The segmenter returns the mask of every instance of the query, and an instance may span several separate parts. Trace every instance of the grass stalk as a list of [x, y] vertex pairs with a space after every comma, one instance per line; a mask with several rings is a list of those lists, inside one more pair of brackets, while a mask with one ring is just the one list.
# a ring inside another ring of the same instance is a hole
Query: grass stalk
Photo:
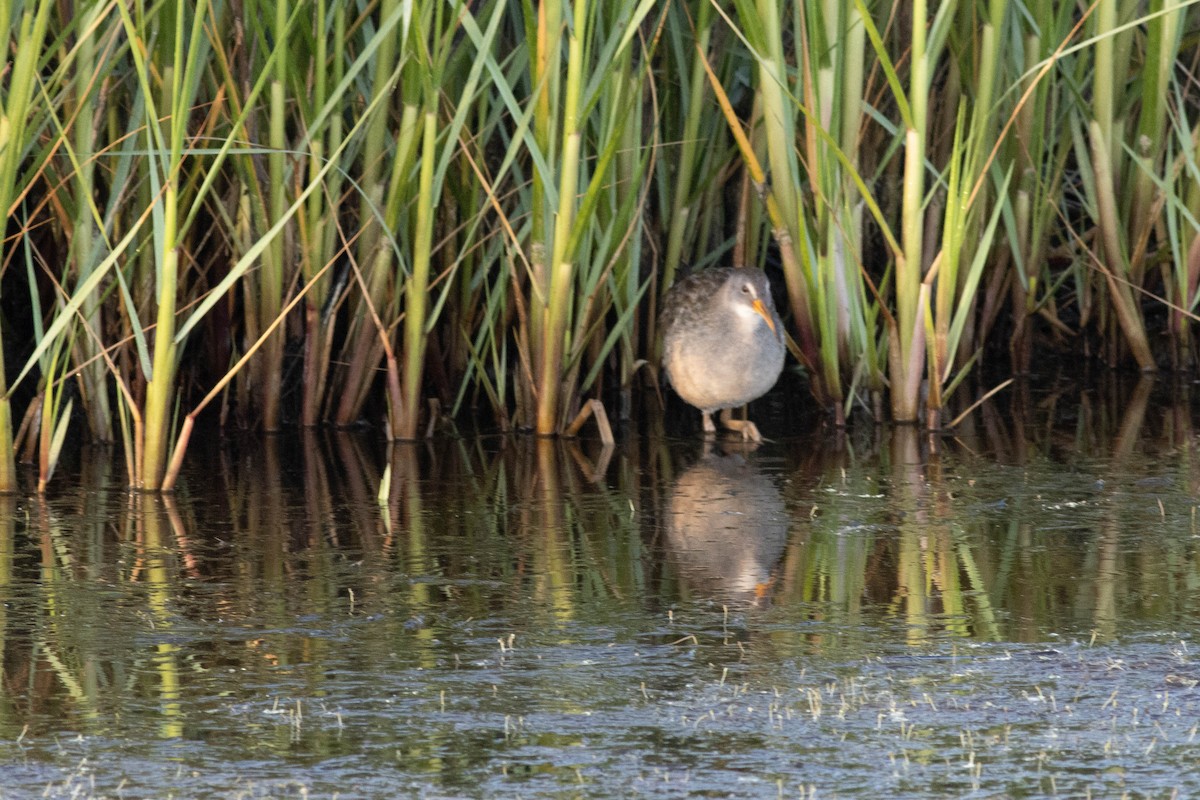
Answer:
[[[539, 394], [545, 373], [548, 307], [554, 263], [549, 251], [553, 244], [553, 223], [548, 218], [554, 203], [554, 173], [533, 168], [531, 178], [529, 208], [531, 222], [528, 248], [529, 314], [525, 340], [531, 349], [530, 358], [534, 372], [539, 376], [537, 382], [530, 382], [521, 391], [518, 406], [528, 409], [526, 422], [540, 429], [543, 404]], [[533, 94], [533, 147], [540, 156], [553, 153], [557, 147], [556, 123], [560, 112], [562, 41], [564, 33], [564, 8], [561, 0], [545, 0], [537, 4], [536, 16], [532, 11], [530, 0], [524, 2], [526, 11], [527, 39], [536, 43], [531, 66], [530, 87]], [[577, 39], [584, 32], [576, 30]]]
[[[36, 76], [52, 4], [46, 0], [23, 7], [15, 35], [15, 51], [11, 65], [11, 72], [0, 118], [0, 205], [11, 219], [18, 174], [26, 144], [26, 130]], [[14, 492], [18, 487], [14, 454], [11, 397], [11, 385], [7, 382], [2, 346], [0, 346], [0, 493]], [[7, 2], [0, 5], [0, 31], [9, 32], [13, 24], [11, 7]]]
[[912, 23], [910, 57], [911, 63], [908, 100], [912, 115], [904, 134], [904, 166], [902, 196], [902, 231], [903, 257], [897, 261], [895, 277], [898, 339], [895, 343], [899, 357], [892, 359], [891, 383], [893, 388], [891, 399], [893, 419], [898, 422], [916, 422], [918, 413], [920, 380], [913, 376], [923, 368], [910, 358], [915, 351], [913, 338], [921, 323], [917, 312], [923, 272], [924, 236], [925, 149], [929, 67], [926, 46], [927, 7], [924, 0], [916, 0], [912, 6]]
[[425, 351], [427, 340], [425, 326], [428, 313], [428, 290], [432, 244], [434, 210], [438, 207], [434, 195], [434, 174], [437, 131], [437, 117], [433, 107], [434, 97], [426, 99], [427, 106], [423, 116], [423, 130], [421, 150], [421, 166], [417, 199], [416, 232], [412, 271], [405, 284], [404, 355], [401, 407], [392, 409], [395, 439], [412, 440], [417, 438]]
[[568, 260], [567, 244], [573, 224], [580, 165], [581, 137], [579, 113], [583, 70], [583, 38], [589, 21], [587, 0], [578, 0], [574, 5], [573, 31], [568, 29], [568, 52], [561, 139], [563, 148], [559, 163], [558, 210], [555, 218], [548, 298], [539, 383], [536, 431], [539, 435], [551, 435], [559, 430], [561, 411], [559, 407], [560, 385], [571, 288], [574, 275], [574, 264]]
[[[671, 203], [668, 213], [669, 224], [662, 269], [661, 284], [663, 292], [672, 285], [682, 259], [685, 234], [697, 211], [695, 204], [698, 198], [694, 182], [702, 144], [709, 144], [701, 136], [701, 124], [705, 119], [706, 104], [704, 100], [706, 83], [702, 54], [709, 52], [713, 22], [713, 8], [711, 3], [701, 2], [696, 10], [695, 21], [695, 49], [690, 49], [681, 43], [680, 49], [691, 54], [686, 90], [686, 110], [678, 148], [678, 159], [669, 159], [668, 164], [676, 164], [674, 185], [670, 193]], [[676, 29], [681, 39], [686, 38], [686, 30]]]
[[[420, 107], [415, 104], [411, 83], [402, 83], [399, 92], [395, 91], [405, 32], [395, 27], [381, 27], [373, 36], [377, 43], [373, 61], [373, 73], [369, 85], [370, 103], [379, 109], [367, 125], [360, 154], [358, 223], [362, 229], [355, 251], [355, 260], [361, 271], [366, 299], [355, 304], [351, 314], [351, 328], [340, 357], [346, 365], [339, 378], [343, 390], [334, 415], [335, 423], [342, 426], [354, 423], [360, 415], [382, 351], [369, 309], [385, 309], [391, 300], [388, 293], [393, 274], [391, 249], [385, 239], [381, 215], [389, 196], [401, 191], [400, 181], [407, 180], [416, 141], [412, 134]], [[403, 106], [399, 138], [395, 138], [389, 130], [388, 104], [374, 102], [390, 96], [398, 94]], [[382, 0], [379, 10], [380, 20], [398, 20], [405, 10], [399, 0]], [[384, 170], [385, 162], [394, 165], [390, 173]]]
[[[74, 61], [73, 100], [77, 104], [73, 141], [74, 159], [79, 190], [76, 194], [71, 242], [72, 260], [79, 280], [85, 280], [95, 266], [99, 233], [96, 227], [98, 218], [92, 198], [96, 185], [96, 159], [99, 112], [96, 95], [98, 73], [97, 32], [102, 19], [102, 4], [91, 4], [84, 9], [78, 20], [80, 34], [77, 54]], [[78, 363], [83, 365], [80, 375], [80, 386], [85, 398], [84, 408], [92, 436], [107, 443], [114, 438], [112, 411], [109, 399], [107, 366], [99, 356], [97, 336], [77, 336]], [[102, 333], [104, 327], [104, 313], [99, 288], [88, 297], [83, 309], [83, 323]]]
[[[277, 3], [274, 7], [273, 35], [275, 47], [284, 54], [274, 58], [271, 82], [269, 86], [268, 133], [269, 153], [267, 157], [268, 211], [263, 230], [272, 222], [282, 217], [288, 204], [286, 189], [291, 183], [287, 169], [287, 154], [289, 147], [286, 135], [287, 116], [285, 90], [289, 81], [290, 56], [287, 52], [289, 39], [289, 4]], [[259, 406], [264, 430], [270, 432], [278, 430], [280, 423], [281, 384], [284, 367], [283, 363], [284, 337], [279, 335], [268, 339], [258, 363]], [[257, 294], [259, 326], [277, 317], [282, 305], [288, 259], [285, 250], [286, 236], [275, 236], [266, 250], [257, 275], [260, 290]]]
[[1123, 155], [1119, 148], [1119, 129], [1116, 117], [1116, 88], [1124, 84], [1125, 66], [1118, 57], [1122, 34], [1118, 26], [1120, 0], [1097, 0], [1094, 17], [1095, 57], [1093, 80], [1092, 118], [1088, 125], [1087, 136], [1094, 185], [1096, 220], [1101, 246], [1098, 255], [1102, 260], [1100, 265], [1119, 328], [1139, 368], [1146, 372], [1156, 369], [1141, 313], [1133, 294], [1133, 287], [1139, 285], [1142, 266], [1131, 262], [1126, 227], [1122, 224], [1118, 198]]
[[[306, 282], [313, 286], [306, 299], [301, 425], [307, 428], [316, 426], [320, 420], [321, 406], [326, 390], [333, 344], [332, 315], [326, 313], [331, 291], [331, 281], [327, 276], [314, 283], [313, 278], [340, 249], [337, 245], [338, 223], [333, 211], [339, 207], [343, 178], [341, 172], [333, 172], [322, 190], [310, 195], [307, 211], [299, 228], [299, 251], [301, 271]], [[330, 87], [339, 85], [345, 73], [346, 9], [342, 3], [317, 2], [314, 35], [314, 53], [312, 69], [313, 99], [312, 113], [325, 107], [330, 95]], [[326, 154], [340, 150], [343, 137], [342, 115], [335, 114], [327, 117], [328, 123], [319, 131], [308, 130], [309, 151], [308, 168], [310, 182], [320, 171]], [[332, 34], [326, 33], [330, 23], [328, 11], [333, 7]], [[331, 39], [333, 47], [332, 58], [328, 52]]]

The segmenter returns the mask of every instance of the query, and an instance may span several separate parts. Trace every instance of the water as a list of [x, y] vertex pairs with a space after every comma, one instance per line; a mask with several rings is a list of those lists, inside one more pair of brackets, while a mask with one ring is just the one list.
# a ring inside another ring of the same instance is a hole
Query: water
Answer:
[[607, 454], [595, 442], [559, 443], [516, 437], [449, 438], [389, 450], [366, 434], [259, 440], [194, 452], [177, 496], [168, 500], [124, 492], [120, 463], [105, 449], [84, 449], [48, 498], [0, 498], [0, 633], [4, 688], [0, 701], [0, 798], [529, 797], [891, 797], [1192, 796], [1200, 793], [1200, 562], [1196, 494], [1200, 472], [1188, 398], [1159, 398], [1148, 383], [1128, 391], [1018, 394], [982, 408], [955, 436], [932, 439], [914, 431], [857, 429], [848, 436], [789, 424], [777, 398], [761, 412], [766, 446], [704, 445], [686, 426], [638, 432]]

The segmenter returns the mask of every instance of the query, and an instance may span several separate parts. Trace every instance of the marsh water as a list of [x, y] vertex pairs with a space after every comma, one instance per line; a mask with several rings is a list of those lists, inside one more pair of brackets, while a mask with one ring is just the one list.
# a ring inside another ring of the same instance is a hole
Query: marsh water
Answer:
[[790, 393], [780, 391], [753, 407], [767, 444], [703, 443], [687, 410], [626, 432], [611, 451], [588, 438], [563, 442], [512, 435], [439, 435], [428, 443], [388, 447], [372, 431], [196, 443], [178, 493], [166, 499], [127, 492], [120, 459], [107, 449], [82, 448], [45, 497], [0, 498], [0, 649], [0, 798], [431, 797], [1182, 797], [1200, 794], [1200, 458], [1191, 393], [1146, 381], [1092, 390], [1073, 385], [1002, 392], [947, 435], [857, 426], [845, 435], [790, 414]]

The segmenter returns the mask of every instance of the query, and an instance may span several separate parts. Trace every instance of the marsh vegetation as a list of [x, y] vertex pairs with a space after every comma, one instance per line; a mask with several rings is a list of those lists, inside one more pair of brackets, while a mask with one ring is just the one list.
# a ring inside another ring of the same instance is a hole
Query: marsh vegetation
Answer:
[[948, 400], [983, 365], [993, 374], [1028, 372], [1036, 352], [1056, 350], [1112, 367], [1194, 369], [1192, 322], [1200, 281], [1194, 2], [835, 2], [831, 0], [448, 2], [162, 2], [32, 0], [0, 8], [9, 54], [1, 90], [0, 202], [9, 217], [3, 252], [3, 368], [0, 387], [0, 492], [17, 488], [16, 458], [36, 462], [40, 487], [50, 479], [67, 436], [120, 442], [129, 486], [173, 488], [197, 418], [268, 431], [382, 421], [388, 438], [412, 441], [465, 416], [497, 427], [560, 435], [597, 398], [620, 421], [641, 389], [656, 386], [659, 300], [681, 271], [723, 264], [764, 266], [774, 277], [806, 399], [836, 421], [949, 423]]

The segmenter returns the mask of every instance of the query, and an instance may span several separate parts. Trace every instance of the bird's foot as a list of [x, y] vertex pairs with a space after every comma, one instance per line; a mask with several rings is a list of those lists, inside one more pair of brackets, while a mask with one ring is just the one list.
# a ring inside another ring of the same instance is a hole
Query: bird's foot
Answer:
[[740, 432], [743, 441], [756, 444], [760, 444], [765, 441], [754, 423], [748, 420], [734, 420], [732, 424], [727, 427]]
[[733, 418], [731, 409], [724, 409], [721, 414], [721, 422], [723, 426], [731, 430], [740, 432], [744, 442], [751, 442], [755, 444], [760, 444], [765, 441], [758, 430], [755, 424], [749, 420], [737, 420]]

